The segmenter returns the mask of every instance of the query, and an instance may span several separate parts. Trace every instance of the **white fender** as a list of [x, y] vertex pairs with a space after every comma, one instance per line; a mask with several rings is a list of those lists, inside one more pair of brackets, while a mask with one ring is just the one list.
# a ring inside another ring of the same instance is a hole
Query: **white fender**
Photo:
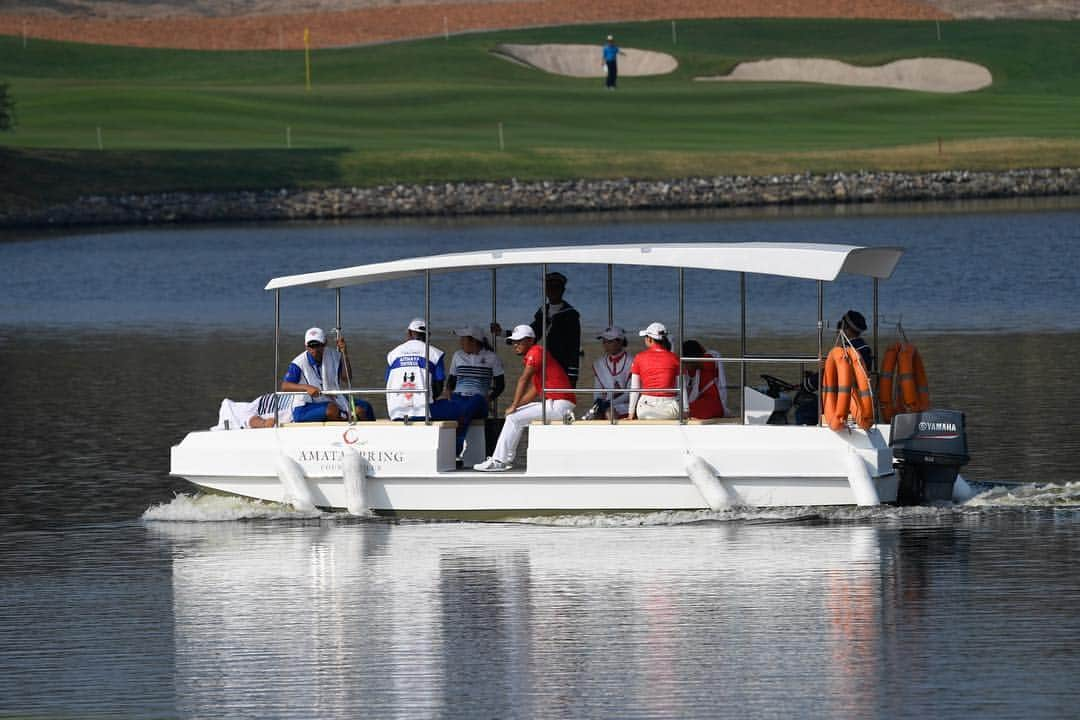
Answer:
[[686, 470], [687, 474], [709, 507], [714, 512], [728, 507], [733, 504], [731, 496], [723, 485], [712, 467], [696, 454], [688, 453], [686, 460]]
[[975, 496], [975, 492], [960, 473], [958, 474], [954, 483], [952, 494], [952, 499], [954, 503], [961, 504], [966, 502]]
[[855, 449], [849, 445], [847, 459], [848, 480], [856, 502], [857, 506], [875, 506], [880, 504], [880, 499], [865, 463]]
[[363, 459], [355, 449], [347, 449], [344, 454], [343, 461], [343, 477], [347, 511], [353, 516], [362, 516], [368, 514], [368, 506], [366, 496], [366, 475]]
[[310, 488], [298, 463], [291, 458], [283, 454], [279, 454], [277, 466], [278, 477], [283, 489], [283, 502], [291, 505], [297, 510], [304, 512], [315, 510], [315, 502]]

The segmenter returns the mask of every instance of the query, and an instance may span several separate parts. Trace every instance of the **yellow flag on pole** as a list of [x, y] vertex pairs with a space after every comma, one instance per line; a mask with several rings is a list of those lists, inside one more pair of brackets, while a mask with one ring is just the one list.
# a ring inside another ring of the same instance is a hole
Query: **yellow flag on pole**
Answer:
[[309, 28], [305, 28], [304, 33], [305, 61], [305, 76], [306, 80], [305, 85], [307, 91], [311, 91], [311, 73], [310, 50], [310, 32]]

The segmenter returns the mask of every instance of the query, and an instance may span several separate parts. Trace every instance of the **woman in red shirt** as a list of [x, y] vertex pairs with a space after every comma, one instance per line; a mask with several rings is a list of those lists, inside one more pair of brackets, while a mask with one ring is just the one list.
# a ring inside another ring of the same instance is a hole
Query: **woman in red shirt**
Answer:
[[679, 419], [679, 405], [676, 399], [676, 392], [668, 389], [677, 387], [679, 368], [679, 358], [671, 351], [666, 327], [657, 321], [638, 333], [644, 338], [645, 350], [635, 356], [631, 369], [631, 387], [629, 419]]

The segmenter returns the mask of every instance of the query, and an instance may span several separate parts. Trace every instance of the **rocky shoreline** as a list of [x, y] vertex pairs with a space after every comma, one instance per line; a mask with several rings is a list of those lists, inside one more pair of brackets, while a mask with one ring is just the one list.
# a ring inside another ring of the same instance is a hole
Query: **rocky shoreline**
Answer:
[[261, 221], [590, 212], [608, 211], [872, 203], [1065, 196], [1080, 195], [1080, 167], [986, 172], [952, 171], [921, 173], [880, 172], [704, 177], [663, 180], [608, 180], [467, 182], [312, 190], [279, 190], [209, 193], [172, 193], [87, 196], [64, 206], [0, 213], [0, 227], [40, 227]]

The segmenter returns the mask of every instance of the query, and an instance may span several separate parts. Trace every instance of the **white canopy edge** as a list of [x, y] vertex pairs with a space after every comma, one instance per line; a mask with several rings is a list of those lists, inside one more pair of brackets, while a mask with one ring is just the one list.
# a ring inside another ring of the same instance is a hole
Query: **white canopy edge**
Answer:
[[744, 243], [688, 243], [632, 244], [517, 248], [476, 251], [406, 259], [274, 278], [266, 286], [266, 290], [300, 287], [335, 288], [422, 275], [427, 271], [434, 273], [512, 266], [550, 264], [556, 265], [573, 264], [632, 265], [755, 273], [813, 280], [832, 281], [841, 273], [885, 279], [890, 277], [904, 250], [900, 247], [870, 247], [817, 243], [748, 242]]

